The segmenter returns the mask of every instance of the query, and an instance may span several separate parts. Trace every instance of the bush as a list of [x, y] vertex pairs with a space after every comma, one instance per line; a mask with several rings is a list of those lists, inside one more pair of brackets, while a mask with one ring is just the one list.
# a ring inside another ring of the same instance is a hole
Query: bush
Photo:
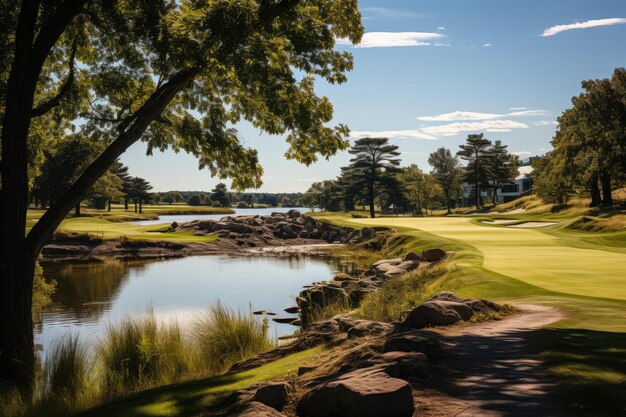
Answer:
[[198, 350], [198, 358], [203, 368], [213, 373], [219, 373], [228, 369], [232, 364], [249, 358], [259, 353], [266, 351], [272, 347], [273, 343], [268, 338], [268, 318], [262, 320], [256, 317], [252, 313], [244, 314], [226, 309], [219, 302], [209, 308], [204, 315], [196, 320], [192, 329], [195, 343]]

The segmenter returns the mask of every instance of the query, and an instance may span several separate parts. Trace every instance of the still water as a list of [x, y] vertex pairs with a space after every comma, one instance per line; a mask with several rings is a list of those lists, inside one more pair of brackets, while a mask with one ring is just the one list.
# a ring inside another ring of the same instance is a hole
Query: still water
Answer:
[[[290, 317], [281, 309], [291, 306], [302, 287], [316, 281], [329, 279], [335, 271], [343, 271], [347, 267], [334, 260], [302, 256], [284, 257], [260, 257], [199, 256], [156, 262], [126, 262], [116, 261], [94, 264], [44, 264], [44, 277], [57, 280], [57, 290], [52, 298], [52, 303], [43, 313], [42, 321], [35, 328], [35, 342], [44, 354], [54, 339], [69, 331], [78, 332], [82, 339], [92, 344], [103, 335], [107, 325], [117, 322], [126, 315], [143, 314], [151, 305], [158, 320], [176, 319], [183, 326], [189, 323], [212, 303], [219, 301], [227, 307], [247, 312], [251, 309], [272, 311], [283, 317]], [[270, 336], [280, 336], [293, 332], [294, 326], [272, 323]]]
[[144, 220], [131, 222], [132, 224], [141, 225], [170, 224], [173, 222], [188, 222], [194, 220], [219, 220], [224, 217], [229, 216], [254, 215], [270, 215], [274, 212], [286, 213], [290, 210], [297, 210], [302, 213], [311, 211], [310, 209], [301, 207], [290, 208], [280, 207], [276, 207], [272, 208], [250, 208], [246, 209], [232, 208], [236, 212], [233, 214], [210, 214], [168, 215], [161, 215], [158, 220]]

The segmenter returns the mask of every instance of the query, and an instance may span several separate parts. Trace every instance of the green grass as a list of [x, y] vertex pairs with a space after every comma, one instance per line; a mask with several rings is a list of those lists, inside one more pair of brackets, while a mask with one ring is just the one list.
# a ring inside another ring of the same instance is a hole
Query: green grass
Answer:
[[69, 233], [86, 233], [104, 239], [128, 238], [142, 240], [178, 241], [179, 242], [211, 242], [217, 239], [217, 235], [194, 235], [193, 232], [172, 232], [164, 233], [168, 226], [158, 225], [141, 226], [123, 222], [114, 222], [104, 219], [89, 217], [81, 217], [77, 218], [70, 218], [63, 221], [58, 229], [58, 232]]
[[318, 347], [294, 354], [255, 369], [239, 373], [216, 376], [159, 388], [139, 393], [112, 403], [84, 412], [79, 416], [88, 417], [146, 417], [169, 416], [184, 416], [201, 415], [206, 408], [233, 391], [245, 388], [260, 381], [284, 379], [295, 376], [297, 369], [313, 359], [324, 351], [322, 347]]
[[[549, 367], [560, 380], [561, 397], [572, 412], [587, 415], [622, 415], [626, 409], [626, 257], [623, 249], [626, 245], [626, 232], [604, 234], [567, 230], [568, 220], [550, 229], [517, 229], [477, 224], [476, 218], [454, 217], [352, 219], [339, 215], [321, 217], [336, 224], [360, 227], [368, 225], [389, 226], [413, 238], [405, 244], [385, 252], [384, 256], [394, 256], [431, 247], [439, 247], [453, 253], [453, 262], [459, 269], [431, 283], [424, 292], [429, 294], [447, 290], [464, 297], [490, 298], [498, 301], [543, 304], [559, 307], [567, 314], [566, 318], [544, 329], [529, 333], [533, 349], [545, 359]], [[545, 220], [545, 217], [537, 216], [533, 220]]]
[[202, 362], [203, 367], [213, 373], [219, 373], [225, 371], [236, 362], [244, 360], [264, 351], [271, 349], [274, 345], [268, 338], [268, 331], [269, 325], [267, 316], [261, 320], [250, 312], [246, 314], [229, 310], [218, 303], [211, 306], [207, 313], [195, 321], [192, 331], [196, 345], [198, 359]]

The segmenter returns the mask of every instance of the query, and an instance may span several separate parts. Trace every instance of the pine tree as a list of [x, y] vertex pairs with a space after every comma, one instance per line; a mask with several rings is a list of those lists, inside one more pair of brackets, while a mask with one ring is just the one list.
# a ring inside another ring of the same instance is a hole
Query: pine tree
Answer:
[[473, 191], [475, 198], [476, 207], [482, 207], [481, 188], [488, 186], [489, 176], [488, 154], [491, 143], [489, 140], [484, 138], [484, 134], [469, 134], [465, 144], [460, 145], [461, 150], [457, 152], [457, 155], [467, 162], [464, 172], [463, 180], [473, 186]]

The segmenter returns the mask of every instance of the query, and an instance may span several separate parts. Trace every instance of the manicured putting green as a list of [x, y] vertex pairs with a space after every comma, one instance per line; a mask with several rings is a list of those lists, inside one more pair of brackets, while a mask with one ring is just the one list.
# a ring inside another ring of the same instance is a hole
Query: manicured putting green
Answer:
[[578, 295], [626, 300], [626, 254], [605, 250], [581, 248], [569, 246], [557, 236], [533, 229], [502, 227], [490, 227], [478, 225], [468, 218], [442, 217], [432, 218], [397, 218], [349, 219], [350, 222], [369, 225], [387, 225], [421, 230], [470, 245], [482, 252], [484, 256], [484, 267], [495, 272], [553, 291]]

